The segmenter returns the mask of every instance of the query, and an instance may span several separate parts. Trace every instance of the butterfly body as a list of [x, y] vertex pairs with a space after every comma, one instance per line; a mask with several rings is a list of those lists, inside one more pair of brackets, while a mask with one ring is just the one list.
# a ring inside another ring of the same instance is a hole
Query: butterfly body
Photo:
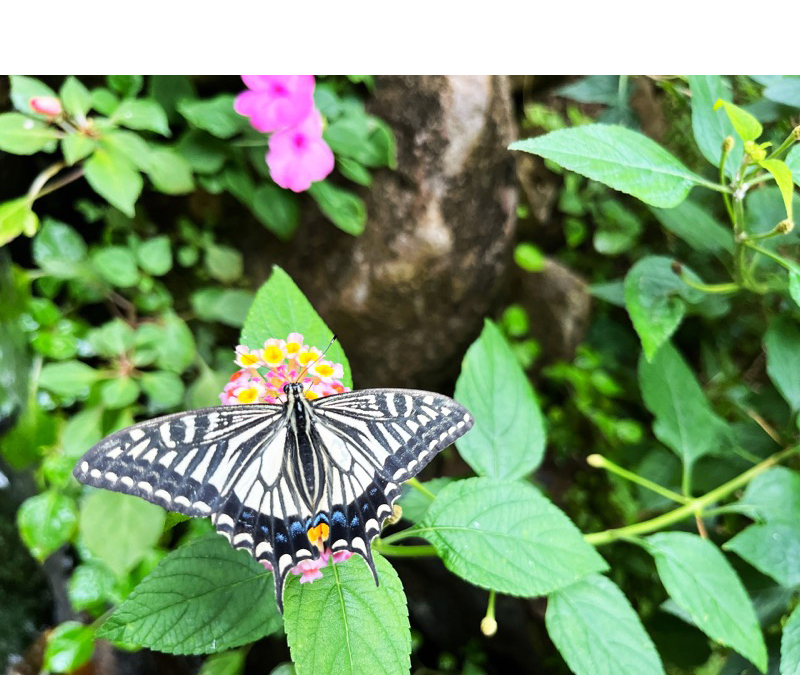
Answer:
[[74, 476], [85, 484], [135, 495], [170, 510], [192, 516], [210, 516], [217, 530], [237, 548], [242, 548], [274, 569], [277, 603], [282, 608], [283, 586], [289, 571], [301, 561], [317, 559], [326, 552], [350, 551], [364, 557], [377, 579], [370, 546], [400, 494], [400, 484], [417, 474], [440, 451], [469, 430], [473, 423], [468, 411], [450, 398], [430, 392], [399, 389], [377, 389], [348, 392], [310, 401], [304, 397], [302, 385], [292, 383], [285, 386], [286, 401], [282, 405], [260, 404], [215, 407], [169, 415], [133, 425], [105, 438], [88, 451], [75, 467]]

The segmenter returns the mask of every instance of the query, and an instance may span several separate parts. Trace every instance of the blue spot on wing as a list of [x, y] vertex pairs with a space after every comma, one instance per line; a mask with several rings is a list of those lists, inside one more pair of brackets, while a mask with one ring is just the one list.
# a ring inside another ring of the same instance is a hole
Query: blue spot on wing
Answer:
[[359, 522], [359, 517], [356, 515], [354, 515], [350, 523], [350, 526], [354, 528], [358, 527], [360, 520]]
[[279, 532], [275, 533], [275, 540], [280, 543], [286, 543], [287, 541], [287, 537], [282, 533]]
[[335, 511], [332, 515], [332, 523], [339, 525], [346, 525], [346, 519], [344, 514], [340, 511]]
[[303, 535], [305, 531], [302, 524], [298, 521], [293, 521], [290, 526], [290, 533], [292, 537], [297, 537]]

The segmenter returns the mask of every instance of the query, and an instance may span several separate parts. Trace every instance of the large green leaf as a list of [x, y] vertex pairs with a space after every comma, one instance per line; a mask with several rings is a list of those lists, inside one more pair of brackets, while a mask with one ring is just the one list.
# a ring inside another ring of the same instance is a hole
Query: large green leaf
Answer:
[[128, 216], [132, 218], [135, 210], [134, 205], [142, 189], [143, 183], [142, 177], [125, 155], [100, 148], [94, 152], [84, 165], [85, 175], [91, 187], [101, 196]]
[[549, 635], [575, 675], [656, 675], [665, 673], [660, 659], [638, 616], [620, 589], [609, 579], [600, 575], [593, 575], [548, 596], [546, 624]]
[[723, 545], [726, 550], [732, 550], [763, 573], [768, 575], [781, 585], [790, 588], [800, 585], [800, 528], [797, 523], [775, 521], [762, 524], [752, 524]]
[[752, 509], [757, 516], [769, 522], [773, 521], [800, 522], [800, 473], [785, 467], [774, 467], [757, 476], [747, 486], [739, 503]]
[[[251, 348], [258, 348], [269, 338], [285, 339], [289, 333], [296, 332], [303, 334], [305, 344], [312, 345], [324, 350], [334, 335], [316, 312], [310, 303], [285, 271], [275, 264], [269, 279], [259, 289], [247, 315], [241, 334], [241, 342]], [[344, 369], [343, 384], [348, 387], [352, 386], [352, 378], [349, 365], [341, 344], [337, 341], [330, 346], [326, 358], [342, 364]]]
[[416, 531], [433, 544], [448, 569], [476, 585], [513, 595], [532, 596], [547, 594], [564, 587], [592, 573], [606, 570], [606, 564], [594, 549], [586, 543], [578, 530], [565, 515], [528, 483], [487, 478], [473, 478], [453, 482], [442, 489], [426, 513]]
[[[703, 155], [712, 164], [718, 167], [721, 160], [723, 141], [729, 136], [733, 137], [735, 132], [733, 126], [727, 116], [720, 111], [714, 110], [714, 105], [718, 99], [727, 99], [729, 95], [721, 76], [715, 75], [688, 76], [691, 93], [692, 127], [695, 140]], [[739, 168], [743, 151], [743, 144], [739, 141], [730, 152], [726, 162], [726, 174], [733, 175]]]
[[58, 131], [49, 125], [19, 113], [10, 113], [0, 114], [0, 150], [15, 154], [24, 155], [33, 154], [50, 146], [52, 147], [59, 135]]
[[277, 630], [282, 622], [274, 600], [274, 586], [272, 576], [246, 552], [233, 549], [224, 538], [215, 533], [192, 541], [169, 554], [115, 611], [98, 632], [98, 636], [111, 640], [135, 644], [173, 654], [201, 654], [221, 651], [254, 641]]
[[321, 579], [309, 584], [300, 584], [296, 577], [288, 580], [285, 596], [285, 629], [296, 671], [300, 675], [357, 675], [365, 672], [377, 675], [408, 674], [410, 667], [411, 640], [405, 594], [396, 572], [384, 558], [376, 554], [375, 563], [380, 582], [377, 587], [369, 569], [358, 556], [344, 563], [329, 565]]
[[800, 329], [796, 322], [787, 317], [777, 316], [771, 323], [764, 337], [764, 342], [767, 358], [767, 371], [772, 381], [795, 412], [800, 411]]
[[39, 561], [45, 560], [49, 555], [71, 539], [75, 531], [78, 520], [77, 508], [74, 499], [51, 489], [24, 500], [17, 513], [17, 522], [21, 539]]
[[89, 495], [80, 507], [80, 532], [83, 543], [90, 551], [120, 577], [126, 574], [142, 561], [159, 539], [163, 530], [166, 512], [160, 507], [133, 496], [105, 490], [97, 490]]
[[789, 618], [784, 626], [781, 644], [781, 654], [780, 675], [797, 675], [800, 671], [800, 604], [793, 611]]
[[689, 200], [672, 209], [651, 209], [654, 214], [663, 227], [682, 239], [695, 250], [708, 252], [716, 254], [732, 253], [734, 249], [733, 235], [730, 229], [725, 227], [710, 213], [709, 209]]
[[467, 351], [455, 389], [455, 398], [470, 411], [475, 421], [473, 430], [457, 441], [459, 453], [477, 474], [497, 478], [521, 478], [535, 470], [542, 460], [546, 441], [543, 419], [531, 385], [510, 347], [495, 324], [486, 319], [482, 333]]
[[765, 673], [767, 664], [767, 652], [760, 626], [751, 602], [744, 587], [726, 558], [713, 543], [696, 535], [684, 532], [666, 532], [653, 535], [647, 539], [647, 546], [654, 557], [660, 578], [672, 600], [684, 611], [700, 629], [713, 639], [734, 649]]
[[635, 197], [653, 206], [664, 208], [671, 208], [681, 203], [694, 185], [708, 183], [688, 168], [666, 150], [645, 136], [621, 126], [597, 124], [589, 124], [555, 131], [538, 137], [513, 143], [508, 147], [513, 150], [522, 150], [551, 160], [570, 170], [598, 181]]
[[702, 389], [679, 352], [671, 344], [665, 343], [651, 362], [641, 357], [639, 364], [639, 381], [645, 405], [655, 417], [653, 429], [658, 439], [681, 457], [685, 465], [690, 466], [700, 457], [718, 448], [726, 424], [713, 413]]

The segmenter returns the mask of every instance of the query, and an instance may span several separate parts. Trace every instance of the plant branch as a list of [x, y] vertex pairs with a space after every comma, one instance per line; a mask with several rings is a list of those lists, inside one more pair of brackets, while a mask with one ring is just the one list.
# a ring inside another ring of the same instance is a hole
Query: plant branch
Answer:
[[34, 198], [35, 199], [41, 198], [70, 183], [73, 182], [83, 176], [84, 172], [83, 166], [79, 166], [59, 179], [54, 181], [49, 185], [40, 191], [38, 193]]
[[383, 555], [399, 557], [421, 557], [434, 556], [438, 555], [435, 548], [431, 545], [417, 545], [399, 546], [387, 544], [385, 540], [378, 539], [373, 544], [374, 549]]
[[587, 463], [591, 466], [597, 468], [602, 468], [623, 478], [676, 502], [684, 504], [689, 502], [690, 498], [681, 495], [661, 485], [649, 480], [621, 467], [599, 454], [592, 454], [587, 457]]
[[414, 478], [410, 478], [406, 483], [411, 486], [427, 497], [432, 501], [435, 499], [436, 495], [424, 486], [418, 479]]

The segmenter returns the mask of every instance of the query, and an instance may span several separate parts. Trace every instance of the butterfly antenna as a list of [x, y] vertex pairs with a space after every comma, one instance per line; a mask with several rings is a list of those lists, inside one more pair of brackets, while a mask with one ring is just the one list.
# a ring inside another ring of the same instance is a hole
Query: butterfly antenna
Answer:
[[323, 352], [312, 362], [307, 365], [301, 372], [297, 378], [297, 382], [301, 381], [306, 372], [322, 358], [323, 358], [335, 341], [337, 341], [337, 336], [334, 334], [329, 343]]

